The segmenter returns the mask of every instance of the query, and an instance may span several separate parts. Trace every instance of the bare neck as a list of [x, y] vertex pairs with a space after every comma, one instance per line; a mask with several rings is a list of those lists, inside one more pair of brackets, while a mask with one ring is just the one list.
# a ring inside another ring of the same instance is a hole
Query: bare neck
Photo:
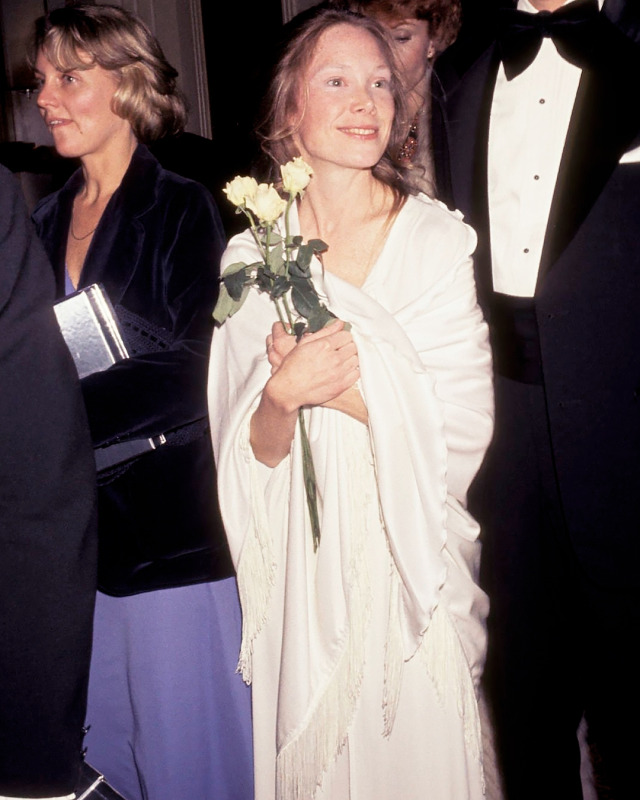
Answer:
[[565, 0], [530, 0], [531, 4], [539, 11], [547, 11], [552, 12], [558, 9], [564, 5]]
[[312, 183], [306, 192], [299, 206], [301, 227], [306, 224], [315, 228], [315, 232], [328, 234], [344, 225], [350, 227], [360, 225], [363, 217], [368, 216], [373, 208], [383, 207], [387, 204], [385, 187], [376, 180], [369, 170], [330, 170], [317, 170]]
[[346, 174], [344, 180], [322, 180], [309, 189], [300, 203], [299, 214], [301, 231], [305, 238], [320, 238], [328, 244], [329, 248], [322, 258], [323, 268], [355, 286], [362, 286], [381, 252], [387, 236], [393, 202], [392, 193], [386, 186], [380, 183], [366, 170], [360, 175]]
[[109, 198], [119, 186], [129, 165], [138, 143], [132, 134], [116, 142], [104, 152], [87, 156], [81, 159], [84, 178], [84, 184], [81, 194], [86, 203], [97, 203], [103, 198]]
[[406, 98], [406, 105], [408, 121], [412, 122], [416, 114], [425, 107], [429, 93], [429, 84], [431, 73], [431, 66], [430, 64], [422, 81], [409, 92]]

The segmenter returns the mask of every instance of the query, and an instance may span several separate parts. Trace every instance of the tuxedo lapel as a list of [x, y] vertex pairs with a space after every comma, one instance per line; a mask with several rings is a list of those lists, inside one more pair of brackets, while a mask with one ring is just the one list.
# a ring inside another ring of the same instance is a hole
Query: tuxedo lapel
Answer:
[[583, 71], [568, 131], [551, 207], [538, 278], [538, 285], [572, 239], [586, 218], [623, 154], [640, 131], [640, 105], [637, 101], [638, 86], [640, 82], [640, 58], [636, 47], [608, 22], [602, 18], [599, 42], [598, 63]]
[[499, 62], [498, 50], [489, 35], [478, 38], [471, 33], [468, 38], [461, 37], [436, 67], [435, 98], [442, 107], [442, 123], [445, 127], [444, 139], [447, 144], [446, 153], [440, 153], [439, 157], [448, 167], [451, 197], [455, 198], [455, 205], [478, 233], [478, 245], [474, 258], [479, 297], [483, 299], [491, 291], [492, 283], [490, 255], [487, 179], [488, 139], [491, 106]]
[[488, 301], [493, 289], [493, 279], [491, 253], [491, 245], [488, 182], [488, 168], [489, 138], [491, 111], [497, 75], [500, 63], [498, 48], [494, 46], [490, 52], [485, 83], [481, 93], [482, 100], [479, 110], [477, 131], [474, 146], [474, 160], [472, 192], [472, 219], [479, 234], [479, 239], [476, 254], [476, 274], [479, 298]]
[[628, 39], [640, 44], [640, 7], [636, 0], [605, 0], [602, 11], [606, 18], [619, 28]]

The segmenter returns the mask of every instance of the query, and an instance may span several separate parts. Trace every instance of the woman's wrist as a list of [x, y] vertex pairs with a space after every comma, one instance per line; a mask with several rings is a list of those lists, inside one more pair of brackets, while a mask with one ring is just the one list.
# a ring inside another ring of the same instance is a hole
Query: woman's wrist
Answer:
[[292, 393], [290, 382], [282, 373], [276, 372], [268, 379], [263, 391], [263, 401], [269, 404], [273, 414], [281, 415], [284, 418], [297, 415], [297, 413], [302, 404]]
[[279, 392], [279, 383], [273, 375], [265, 386], [258, 406], [251, 419], [250, 428], [250, 442], [254, 455], [258, 461], [270, 467], [275, 467], [288, 455], [295, 431], [298, 407], [294, 403], [288, 402], [286, 393]]

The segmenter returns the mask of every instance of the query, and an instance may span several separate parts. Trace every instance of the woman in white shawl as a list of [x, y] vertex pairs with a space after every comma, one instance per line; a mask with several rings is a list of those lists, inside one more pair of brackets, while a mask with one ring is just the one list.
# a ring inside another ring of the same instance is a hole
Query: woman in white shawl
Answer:
[[[384, 800], [477, 800], [483, 793], [479, 724], [475, 692], [484, 659], [487, 599], [475, 583], [478, 556], [477, 527], [465, 509], [467, 488], [481, 461], [492, 431], [492, 393], [486, 329], [476, 303], [471, 259], [475, 234], [437, 201], [411, 194], [390, 155], [402, 140], [402, 127], [393, 123], [401, 98], [387, 40], [374, 21], [328, 10], [307, 21], [288, 44], [274, 77], [267, 149], [278, 163], [300, 154], [314, 171], [294, 221], [304, 239], [320, 238], [330, 244], [322, 262], [311, 265], [315, 287], [340, 321], [297, 342], [279, 323], [270, 297], [251, 290], [243, 308], [214, 335], [210, 372], [210, 410], [223, 516], [238, 575], [244, 618], [240, 667], [253, 688], [256, 799]], [[306, 505], [297, 413], [303, 407], [317, 476], [321, 540], [315, 552]], [[222, 265], [259, 260], [251, 235], [243, 234], [232, 239]]]

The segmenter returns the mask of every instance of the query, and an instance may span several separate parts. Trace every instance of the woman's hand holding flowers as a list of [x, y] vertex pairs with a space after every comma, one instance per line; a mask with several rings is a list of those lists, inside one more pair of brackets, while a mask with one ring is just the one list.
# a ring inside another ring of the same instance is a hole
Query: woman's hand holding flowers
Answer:
[[[357, 348], [350, 332], [344, 330], [344, 321], [337, 321], [315, 333], [304, 335], [298, 343], [281, 327], [274, 326], [269, 347], [272, 375], [265, 386], [259, 405], [251, 420], [250, 442], [256, 458], [267, 466], [274, 467], [288, 455], [294, 434], [299, 408], [312, 405], [330, 405], [351, 390], [359, 376]], [[285, 338], [294, 342], [293, 347], [280, 340]]]
[[[283, 331], [276, 331], [271, 350], [274, 359], [280, 359], [280, 364], [272, 370], [272, 376], [265, 389], [272, 401], [282, 408], [285, 413], [296, 411], [299, 407], [326, 404], [355, 384], [359, 377], [357, 349], [350, 332], [344, 330], [344, 322], [337, 321], [315, 333], [305, 335], [292, 347], [279, 339], [289, 336]], [[290, 352], [280, 356], [288, 347]]]
[[286, 200], [272, 184], [258, 184], [252, 177], [238, 176], [223, 189], [230, 200], [249, 220], [251, 233], [258, 251], [258, 260], [250, 264], [238, 262], [225, 267], [214, 317], [218, 325], [240, 310], [252, 287], [270, 296], [280, 321], [266, 340], [272, 373], [251, 421], [250, 441], [255, 457], [268, 466], [276, 466], [289, 452], [298, 420], [303, 458], [303, 475], [315, 551], [320, 541], [320, 531], [313, 460], [303, 412], [305, 405], [324, 405], [344, 412], [366, 424], [367, 410], [355, 384], [359, 376], [357, 350], [349, 331], [349, 324], [335, 319], [316, 291], [311, 274], [311, 261], [327, 250], [327, 244], [316, 238], [304, 244], [302, 236], [290, 233], [289, 213], [296, 200], [302, 198], [313, 172], [301, 157], [297, 157], [281, 167], [282, 191], [289, 196]]
[[[268, 359], [272, 369], [272, 376], [276, 372], [287, 355], [297, 346], [294, 339], [286, 331], [282, 323], [275, 323], [266, 341]], [[353, 417], [364, 424], [368, 422], [367, 411], [355, 381], [351, 386], [339, 395], [323, 403], [322, 406], [341, 411]], [[359, 377], [359, 365], [356, 369], [356, 382]]]
[[274, 374], [280, 366], [283, 360], [288, 354], [297, 344], [295, 338], [288, 333], [282, 323], [278, 322], [272, 326], [272, 332], [266, 337], [266, 346], [268, 359], [272, 368], [271, 373]]

